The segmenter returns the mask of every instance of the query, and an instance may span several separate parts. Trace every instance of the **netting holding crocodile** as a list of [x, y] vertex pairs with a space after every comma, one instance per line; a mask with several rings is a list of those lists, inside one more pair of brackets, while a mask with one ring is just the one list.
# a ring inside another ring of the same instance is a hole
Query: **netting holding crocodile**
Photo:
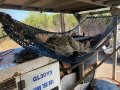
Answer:
[[[112, 17], [110, 16], [102, 17], [88, 17], [83, 21], [85, 22], [80, 23], [81, 29], [81, 33], [82, 31], [85, 35], [85, 37], [78, 36], [80, 37], [75, 37], [76, 40], [83, 41], [87, 40], [92, 38], [92, 39], [96, 40], [96, 41], [93, 47], [92, 47], [90, 52], [83, 52], [85, 53], [81, 55], [81, 54], [76, 57], [72, 56], [74, 55], [68, 56], [66, 56], [48, 47], [48, 43], [46, 43], [46, 39], [48, 39], [50, 37], [55, 35], [58, 36], [62, 37], [62, 35], [69, 36], [73, 34], [73, 32], [76, 36], [79, 31], [79, 26], [67, 32], [59, 33], [55, 32], [51, 32], [39, 29], [36, 28], [25, 24], [13, 19], [12, 18], [11, 16], [2, 12], [0, 14], [0, 20], [3, 26], [4, 31], [8, 34], [10, 38], [11, 38], [15, 41], [20, 45], [28, 50], [32, 51], [39, 54], [39, 55], [44, 56], [50, 57], [58, 60], [59, 61], [65, 62], [68, 63], [78, 63], [83, 61], [94, 53], [94, 52], [91, 51], [97, 50], [100, 45], [105, 41], [116, 27], [117, 26], [113, 23], [115, 19], [112, 19], [116, 17]], [[39, 41], [36, 37], [37, 34], [39, 37]]]

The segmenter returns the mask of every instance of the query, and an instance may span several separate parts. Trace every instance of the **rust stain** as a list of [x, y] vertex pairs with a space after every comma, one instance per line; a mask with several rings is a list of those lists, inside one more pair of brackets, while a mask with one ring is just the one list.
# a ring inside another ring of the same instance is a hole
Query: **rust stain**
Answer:
[[22, 75], [20, 73], [16, 72], [15, 71], [14, 76]]
[[17, 72], [16, 71], [12, 77], [15, 77], [21, 75], [21, 74]]

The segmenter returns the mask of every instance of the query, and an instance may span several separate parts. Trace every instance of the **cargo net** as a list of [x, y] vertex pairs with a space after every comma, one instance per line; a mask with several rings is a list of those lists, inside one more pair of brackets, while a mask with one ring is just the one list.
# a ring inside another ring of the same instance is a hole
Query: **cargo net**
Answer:
[[[51, 57], [58, 60], [58, 61], [62, 61], [68, 63], [73, 63], [80, 62], [80, 60], [82, 60], [86, 58], [85, 54], [86, 52], [85, 49], [83, 49], [82, 53], [82, 59], [76, 58], [79, 57], [81, 54], [81, 52], [78, 56], [78, 53], [74, 52], [73, 54], [74, 50], [72, 50], [72, 54], [69, 54], [69, 49], [67, 49], [64, 47], [57, 48], [58, 50], [52, 49], [61, 45], [61, 42], [65, 42], [65, 43], [69, 41], [69, 40], [72, 41], [72, 46], [76, 46], [76, 47], [84, 45], [85, 44], [81, 44], [85, 41], [93, 39], [91, 43], [89, 44], [94, 43], [90, 49], [91, 50], [93, 50], [93, 46], [95, 51], [97, 46], [106, 35], [107, 34], [109, 34], [113, 28], [114, 25], [112, 23], [113, 17], [109, 16], [105, 16], [87, 17], [79, 23], [81, 28], [79, 31], [79, 26], [78, 26], [73, 29], [66, 32], [58, 33], [60, 32], [51, 32], [39, 29], [36, 28], [25, 24], [14, 19], [8, 14], [6, 14], [2, 12], [0, 12], [0, 20], [3, 26], [3, 28], [7, 35], [11, 38], [16, 42], [27, 50], [31, 51], [43, 56]], [[54, 36], [56, 37], [51, 39], [59, 38], [59, 39], [58, 42], [60, 42], [58, 46], [56, 43], [53, 44], [46, 42], [49, 38], [53, 37]], [[64, 53], [57, 52], [60, 50], [67, 51], [69, 55], [65, 55]], [[86, 55], [88, 57], [92, 54], [87, 53]], [[61, 41], [63, 36], [65, 37], [65, 40]], [[79, 38], [77, 42], [76, 39], [76, 35], [78, 39]], [[108, 30], [108, 32], [105, 31]], [[78, 43], [79, 41], [80, 43], [80, 44]], [[66, 39], [67, 36], [67, 41]], [[108, 28], [109, 26], [109, 30]], [[79, 34], [80, 32], [80, 36]], [[58, 37], [62, 37], [60, 38]], [[82, 36], [82, 40], [81, 38]], [[74, 40], [75, 38], [76, 40]], [[79, 45], [77, 46], [75, 45]], [[84, 48], [84, 46], [82, 47]], [[87, 54], [89, 54], [88, 56]], [[82, 33], [84, 34], [81, 34]], [[74, 38], [71, 38], [72, 37]]]
[[81, 33], [85, 35], [86, 36], [94, 36], [104, 33], [107, 29], [109, 25], [111, 25], [113, 18], [112, 16], [93, 16], [89, 17], [86, 17], [83, 23], [81, 24], [80, 25], [81, 29]]

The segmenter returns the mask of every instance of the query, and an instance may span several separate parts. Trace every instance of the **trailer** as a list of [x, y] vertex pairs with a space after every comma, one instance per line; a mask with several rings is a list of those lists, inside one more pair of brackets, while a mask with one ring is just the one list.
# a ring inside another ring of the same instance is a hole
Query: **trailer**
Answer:
[[19, 64], [17, 64], [13, 62], [14, 58], [14, 53], [19, 51], [23, 49], [20, 48], [19, 49], [15, 49], [14, 52], [12, 52], [7, 55], [3, 57], [0, 63], [0, 90], [60, 90], [60, 81], [59, 62], [57, 62], [57, 61], [47, 57], [41, 57], [34, 59], [30, 61]]
[[[120, 47], [116, 48], [117, 32], [117, 18], [115, 17], [114, 24], [116, 29], [114, 33], [115, 42], [114, 43], [114, 51], [109, 55], [101, 62], [91, 70], [84, 75], [84, 62], [80, 63], [76, 63], [71, 66], [72, 67], [63, 68], [61, 71], [65, 72], [71, 70], [75, 71], [75, 73], [74, 74], [70, 74], [65, 76], [60, 80], [60, 70], [59, 62], [51, 58], [43, 56], [18, 64], [12, 61], [16, 60], [15, 59], [14, 54], [17, 52], [21, 51], [21, 49], [16, 49], [13, 52], [5, 54], [0, 57], [0, 90], [68, 90], [72, 89], [77, 90], [86, 90], [90, 83], [85, 83], [84, 85], [84, 80], [92, 73], [112, 55], [114, 54], [113, 73], [113, 79], [116, 79], [116, 70], [117, 54], [116, 52]], [[99, 12], [100, 11], [95, 9], [101, 9], [101, 8], [105, 9], [108, 7], [112, 7], [107, 10], [104, 10], [100, 12], [100, 13], [107, 12], [113, 12], [111, 13], [115, 16], [119, 14], [119, 9], [113, 6], [118, 6], [120, 3], [120, 1], [104, 0], [0, 0], [0, 8], [10, 9], [23, 10], [35, 11], [42, 12], [52, 12], [61, 13], [61, 32], [65, 32], [64, 16], [63, 13], [66, 13], [73, 14], [77, 20], [79, 24], [79, 30], [81, 29], [80, 27], [80, 23], [83, 19], [83, 15], [85, 18], [86, 14], [87, 13], [83, 11], [88, 11], [87, 14], [91, 15], [92, 14], [90, 10], [95, 10], [97, 11], [92, 13], [94, 13], [100, 14], [99, 13]], [[20, 37], [16, 37], [16, 33], [13, 34], [15, 35], [9, 34], [11, 37], [15, 36], [14, 40], [15, 40], [25, 47], [28, 45], [18, 40], [21, 40], [22, 40], [27, 43], [28, 43], [27, 40], [25, 40], [21, 39], [21, 35]], [[3, 21], [9, 21], [10, 19], [3, 18]], [[116, 87], [117, 85], [118, 89], [119, 90], [119, 87], [118, 87], [119, 83], [117, 81]], [[7, 23], [8, 24], [12, 26], [13, 28], [15, 27], [11, 24]], [[85, 34], [81, 32], [77, 32], [79, 33], [84, 35]], [[33, 44], [34, 43], [30, 43], [30, 44], [32, 44], [27, 46], [32, 46]], [[33, 47], [32, 48], [36, 49], [37, 46]], [[111, 82], [113, 80], [106, 80]], [[109, 90], [110, 88], [108, 84], [108, 90]], [[16, 27], [18, 25], [14, 23]], [[28, 31], [30, 28], [32, 27], [28, 27]], [[83, 12], [83, 14], [78, 13]], [[107, 90], [106, 88], [102, 90], [106, 90]], [[8, 33], [11, 31], [7, 31]], [[98, 45], [99, 47], [102, 45]], [[103, 83], [101, 85], [105, 86], [103, 84]], [[97, 53], [97, 51], [94, 52]], [[94, 16], [93, 19], [95, 18]], [[18, 32], [17, 35], [19, 34]], [[5, 37], [7, 36], [2, 36]]]

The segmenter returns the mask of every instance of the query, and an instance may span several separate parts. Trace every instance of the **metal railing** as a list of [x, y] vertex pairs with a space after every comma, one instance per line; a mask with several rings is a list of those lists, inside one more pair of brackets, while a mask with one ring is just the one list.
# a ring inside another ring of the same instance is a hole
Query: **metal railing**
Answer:
[[[104, 59], [95, 67], [89, 72], [85, 75], [78, 81], [74, 84], [71, 90], [74, 90], [75, 87], [82, 82], [92, 73], [98, 68], [106, 61], [113, 55], [114, 55], [113, 69], [113, 76], [112, 74], [114, 80], [116, 77], [116, 72], [119, 73], [120, 71], [116, 71], [116, 66], [117, 62], [116, 64], [117, 60], [117, 53], [116, 53], [120, 48], [120, 46], [116, 47], [117, 34], [118, 26], [117, 27], [118, 23], [116, 20], [116, 30], [114, 30], [114, 48], [113, 52], [105, 57], [105, 59]], [[76, 67], [84, 65], [84, 62], [88, 60], [95, 54], [99, 52], [98, 51], [109, 39], [109, 38], [105, 40], [98, 48], [94, 53], [93, 55], [92, 55], [86, 59], [82, 62], [72, 66], [68, 68], [61, 69], [61, 71], [65, 72], [71, 70], [75, 69]]]

